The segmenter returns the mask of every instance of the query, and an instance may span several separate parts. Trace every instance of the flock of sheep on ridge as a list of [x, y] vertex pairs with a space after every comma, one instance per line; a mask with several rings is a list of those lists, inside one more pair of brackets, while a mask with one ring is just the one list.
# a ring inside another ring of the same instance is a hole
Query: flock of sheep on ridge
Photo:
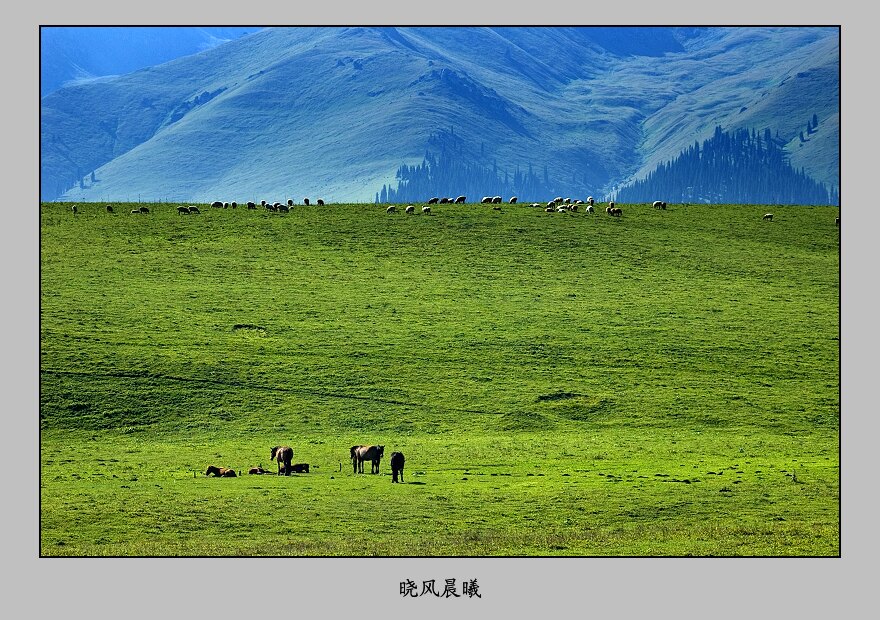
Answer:
[[[528, 206], [535, 208], [544, 208], [544, 212], [576, 212], [582, 207], [586, 213], [594, 213], [595, 199], [591, 196], [584, 201], [579, 199], [573, 201], [569, 198], [556, 197], [545, 204], [534, 202]], [[261, 201], [259, 206], [253, 201], [246, 202], [246, 208], [251, 210], [263, 208], [267, 211], [289, 213], [295, 202], [289, 198], [286, 203]], [[431, 215], [431, 204], [466, 204], [466, 196], [462, 195], [454, 199], [447, 197], [432, 197], [421, 209], [422, 214]], [[622, 216], [622, 208], [616, 207], [614, 201], [609, 201], [605, 209], [606, 214], [618, 217]], [[215, 201], [210, 204], [212, 208], [235, 209], [239, 206], [237, 202]], [[200, 214], [198, 207], [194, 205], [177, 207], [177, 213], [183, 215]], [[502, 204], [502, 196], [484, 196], [479, 204]], [[652, 204], [652, 208], [664, 210], [668, 207], [665, 201], [656, 200]], [[146, 206], [131, 210], [130, 214], [146, 214], [151, 212]], [[407, 205], [403, 210], [408, 214], [414, 214], [416, 209], [415, 205]], [[389, 205], [385, 213], [392, 214], [399, 212], [396, 205]], [[765, 213], [762, 219], [766, 221], [772, 221], [773, 213]], [[514, 196], [509, 199], [508, 204], [518, 204], [518, 198]], [[72, 205], [72, 212], [75, 216], [79, 212], [78, 205]], [[316, 206], [324, 206], [326, 201], [317, 198]], [[108, 204], [105, 209], [109, 213], [114, 213], [113, 206]], [[303, 198], [304, 206], [310, 206], [310, 198]], [[835, 220], [835, 225], [841, 224], [839, 215]], [[501, 210], [496, 205], [493, 210]]]

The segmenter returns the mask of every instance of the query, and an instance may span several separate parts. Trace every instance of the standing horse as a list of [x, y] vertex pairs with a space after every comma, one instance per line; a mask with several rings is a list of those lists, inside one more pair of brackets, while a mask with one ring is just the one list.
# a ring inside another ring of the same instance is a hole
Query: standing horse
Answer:
[[283, 470], [284, 475], [290, 475], [292, 458], [293, 458], [293, 448], [286, 446], [276, 446], [271, 449], [270, 460], [277, 460], [278, 466], [278, 475], [281, 475]]
[[380, 460], [384, 454], [384, 445], [379, 445], [367, 446], [362, 445], [351, 447], [351, 456], [355, 473], [363, 473], [363, 462], [367, 460], [371, 460], [371, 473], [375, 474], [379, 473]]
[[390, 459], [390, 463], [392, 471], [392, 482], [398, 482], [398, 473], [402, 484], [403, 480], [403, 472], [405, 460], [404, 455], [400, 452], [392, 452]]

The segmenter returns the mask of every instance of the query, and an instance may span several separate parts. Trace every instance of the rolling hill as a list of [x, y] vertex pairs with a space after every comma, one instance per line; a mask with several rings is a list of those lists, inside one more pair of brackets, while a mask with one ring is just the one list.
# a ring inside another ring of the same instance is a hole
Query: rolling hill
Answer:
[[[278, 200], [319, 195], [330, 201], [370, 202], [383, 185], [393, 186], [399, 165], [420, 163], [429, 151], [510, 173], [530, 167], [545, 174], [548, 187], [570, 195], [604, 195], [648, 173], [692, 144], [710, 136], [716, 127], [770, 129], [785, 144], [793, 165], [829, 186], [839, 186], [839, 31], [835, 28], [525, 28], [268, 28], [195, 54], [114, 78], [63, 87], [41, 100], [41, 199], [46, 200]], [[815, 113], [821, 129], [801, 143], [799, 133]]]

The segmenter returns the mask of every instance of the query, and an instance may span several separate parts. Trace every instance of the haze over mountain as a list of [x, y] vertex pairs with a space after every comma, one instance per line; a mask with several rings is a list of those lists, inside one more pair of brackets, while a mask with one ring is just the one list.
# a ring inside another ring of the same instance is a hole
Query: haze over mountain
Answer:
[[[395, 173], [402, 164], [420, 164], [427, 152], [508, 172], [532, 170], [560, 194], [604, 196], [714, 133], [715, 128], [770, 130], [787, 151], [792, 164], [826, 185], [839, 186], [839, 32], [837, 28], [547, 28], [392, 28], [268, 28], [201, 52], [114, 78], [65, 87], [41, 99], [41, 199], [205, 201], [323, 197], [327, 200], [371, 202], [383, 185], [396, 185]], [[820, 129], [801, 140], [800, 133], [815, 114]], [[455, 196], [455, 186], [437, 190]]]
[[41, 76], [40, 84], [41, 98], [66, 84], [126, 74], [139, 69], [203, 51], [260, 29], [255, 27], [139, 27], [135, 28], [95, 26], [71, 27], [47, 27], [40, 29]]

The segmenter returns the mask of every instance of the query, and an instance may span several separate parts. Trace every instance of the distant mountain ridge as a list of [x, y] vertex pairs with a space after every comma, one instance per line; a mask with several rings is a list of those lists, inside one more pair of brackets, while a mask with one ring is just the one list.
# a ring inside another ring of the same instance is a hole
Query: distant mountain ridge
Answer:
[[[453, 156], [468, 165], [494, 166], [509, 175], [532, 168], [559, 194], [604, 196], [650, 174], [659, 164], [672, 160], [696, 141], [709, 138], [717, 126], [773, 131], [794, 165], [827, 186], [839, 187], [839, 31], [835, 28], [552, 28], [546, 27], [446, 28], [267, 28], [202, 52], [107, 80], [65, 87], [43, 98], [41, 109], [41, 199], [208, 201], [318, 197], [336, 201], [372, 202], [383, 185], [391, 186], [401, 165], [419, 165], [427, 154]], [[798, 132], [816, 114], [823, 130], [801, 142]], [[441, 193], [458, 195], [452, 186]]]

